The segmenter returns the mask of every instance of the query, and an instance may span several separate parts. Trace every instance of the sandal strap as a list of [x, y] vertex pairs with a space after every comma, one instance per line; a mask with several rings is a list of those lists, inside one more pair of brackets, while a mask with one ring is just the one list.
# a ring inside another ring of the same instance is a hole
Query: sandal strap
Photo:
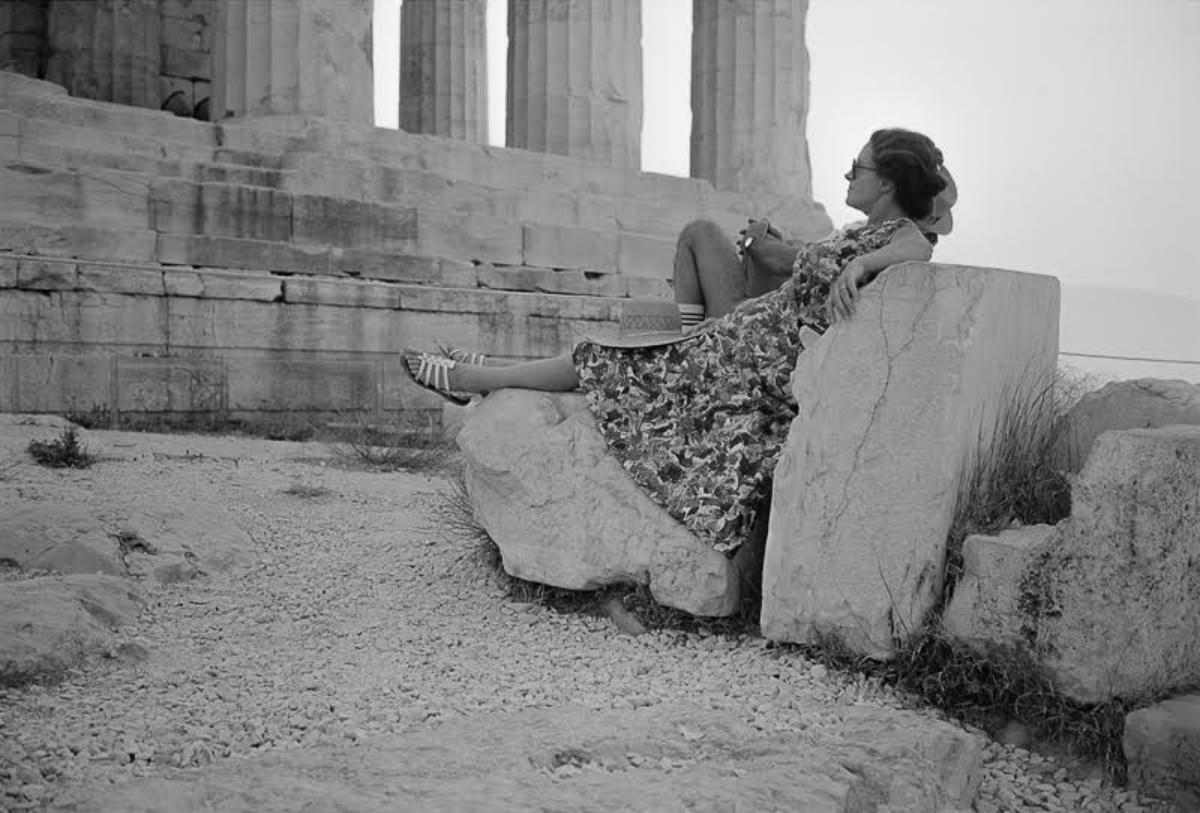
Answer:
[[424, 384], [443, 391], [450, 391], [449, 371], [458, 365], [453, 359], [422, 352], [419, 357], [419, 365], [416, 374], [417, 379]]

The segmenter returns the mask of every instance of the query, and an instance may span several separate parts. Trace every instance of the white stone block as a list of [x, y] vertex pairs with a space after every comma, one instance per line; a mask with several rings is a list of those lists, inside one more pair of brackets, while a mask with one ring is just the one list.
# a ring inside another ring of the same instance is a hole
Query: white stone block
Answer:
[[477, 519], [501, 549], [505, 571], [520, 578], [572, 589], [594, 589], [614, 583], [647, 583], [657, 602], [698, 615], [727, 615], [737, 610], [739, 578], [733, 562], [700, 541], [648, 497], [608, 452], [583, 396], [504, 389], [488, 396], [475, 408], [456, 438], [464, 454], [466, 483]]
[[963, 544], [962, 557], [962, 572], [951, 599], [942, 616], [943, 627], [949, 635], [985, 650], [990, 643], [1018, 647], [1027, 644], [1026, 634], [1033, 631], [1022, 623], [1022, 598], [1021, 585], [1028, 566], [1036, 552], [1053, 543], [1060, 536], [1055, 526], [1040, 524], [1004, 531], [994, 536], [975, 534], [967, 537]]
[[855, 317], [836, 325], [800, 355], [792, 384], [799, 407], [775, 475], [770, 526], [764, 569], [762, 624], [764, 635], [775, 640], [811, 642], [823, 635], [838, 635], [853, 651], [886, 658], [898, 640], [916, 631], [940, 594], [946, 542], [961, 472], [1010, 392], [1047, 382], [1055, 369], [1058, 347], [1058, 284], [1055, 278], [990, 269], [907, 263], [888, 270], [862, 292]]

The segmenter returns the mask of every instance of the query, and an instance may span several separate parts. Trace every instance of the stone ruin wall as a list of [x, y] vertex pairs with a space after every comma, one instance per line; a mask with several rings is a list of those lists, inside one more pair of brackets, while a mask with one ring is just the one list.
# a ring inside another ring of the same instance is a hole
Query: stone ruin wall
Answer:
[[[401, 113], [415, 133], [371, 127], [370, 1], [297, 0], [292, 13], [264, 20], [247, 13], [246, 0], [229, 0], [209, 19], [200, 0], [161, 3], [159, 69], [187, 61], [167, 55], [187, 41], [192, 66], [212, 65], [212, 109], [228, 114], [215, 124], [128, 105], [93, 100], [13, 71], [0, 75], [0, 411], [102, 412], [112, 421], [209, 415], [254, 419], [298, 411], [325, 414], [362, 410], [416, 432], [437, 431], [442, 403], [404, 378], [397, 353], [402, 346], [446, 341], [517, 359], [563, 352], [582, 334], [611, 331], [624, 298], [669, 296], [675, 234], [695, 216], [715, 218], [733, 233], [751, 215], [768, 215], [792, 234], [815, 239], [830, 230], [828, 218], [811, 201], [803, 128], [777, 136], [804, 160], [769, 178], [745, 158], [754, 145], [717, 124], [722, 114], [802, 122], [808, 96], [802, 0], [718, 4], [723, 11], [698, 23], [692, 70], [713, 89], [693, 134], [693, 179], [637, 171], [640, 89], [640, 18], [611, 12], [635, 1], [580, 5], [563, 0], [515, 3], [510, 11], [510, 71], [508, 141], [524, 148], [486, 147], [481, 54], [472, 46], [482, 30], [483, 1], [406, 0], [402, 20], [402, 87], [424, 89]], [[562, 37], [609, 38], [629, 52], [614, 63], [628, 92], [613, 94], [613, 75], [594, 62], [555, 69]], [[23, 9], [75, 5], [69, 0], [0, 2], [0, 21], [12, 32]], [[798, 33], [787, 49], [761, 48], [763, 65], [734, 60], [737, 48]], [[747, 101], [764, 82], [780, 85], [768, 98], [793, 99], [785, 110], [757, 109]], [[100, 0], [94, 15], [141, 7], [139, 0]], [[205, 91], [195, 66], [191, 98]], [[269, 69], [255, 55], [275, 47]], [[16, 38], [0, 39], [14, 55]]]

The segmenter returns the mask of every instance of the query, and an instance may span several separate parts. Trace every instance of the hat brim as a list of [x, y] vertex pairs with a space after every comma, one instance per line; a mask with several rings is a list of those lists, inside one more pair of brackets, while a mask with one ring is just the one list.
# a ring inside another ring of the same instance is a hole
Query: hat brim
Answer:
[[633, 334], [621, 337], [605, 337], [587, 336], [583, 340], [604, 347], [623, 349], [637, 349], [658, 347], [672, 345], [697, 336], [698, 333], [685, 333], [670, 331]]

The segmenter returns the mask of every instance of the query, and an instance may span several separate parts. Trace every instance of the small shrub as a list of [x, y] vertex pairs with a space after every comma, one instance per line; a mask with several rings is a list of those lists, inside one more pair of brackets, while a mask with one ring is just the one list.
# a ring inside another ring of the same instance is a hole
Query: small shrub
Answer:
[[31, 441], [27, 448], [30, 455], [41, 465], [52, 468], [87, 468], [95, 462], [96, 458], [79, 440], [76, 427], [72, 426], [67, 428], [55, 439], [48, 441]]
[[85, 429], [109, 429], [112, 424], [112, 414], [108, 404], [92, 404], [87, 410], [81, 411], [74, 409], [67, 412], [64, 417], [73, 423]]
[[331, 495], [333, 493], [329, 488], [322, 486], [314, 486], [306, 484], [294, 483], [282, 492], [286, 495], [293, 496], [304, 499], [314, 499]]

